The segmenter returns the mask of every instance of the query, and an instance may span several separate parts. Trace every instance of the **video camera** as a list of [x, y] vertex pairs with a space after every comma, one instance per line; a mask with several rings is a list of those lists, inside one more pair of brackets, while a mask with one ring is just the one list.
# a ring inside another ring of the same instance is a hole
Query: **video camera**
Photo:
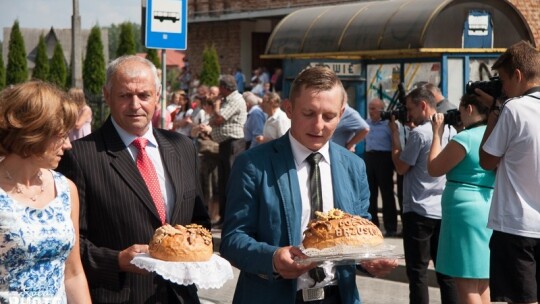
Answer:
[[399, 82], [398, 89], [386, 111], [381, 111], [380, 116], [381, 114], [381, 120], [390, 120], [393, 115], [400, 123], [405, 124], [408, 122], [408, 116], [406, 106], [405, 107], [406, 101], [406, 93], [403, 84]]
[[475, 94], [474, 89], [478, 88], [488, 94], [497, 99], [502, 96], [502, 83], [499, 77], [495, 76], [496, 77], [490, 77], [488, 81], [478, 81], [474, 82], [470, 81], [466, 84], [466, 94]]

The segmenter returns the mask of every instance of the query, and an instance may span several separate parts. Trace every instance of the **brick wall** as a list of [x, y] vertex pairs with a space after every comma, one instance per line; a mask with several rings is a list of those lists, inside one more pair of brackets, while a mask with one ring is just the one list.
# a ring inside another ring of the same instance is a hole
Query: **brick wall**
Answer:
[[295, 0], [293, 1], [289, 0], [190, 0], [188, 4], [189, 8], [189, 16], [220, 15], [224, 13], [246, 12], [264, 9], [271, 9], [297, 7], [320, 5], [327, 5], [351, 2], [357, 2], [357, 0], [328, 0], [324, 1], [318, 0]]
[[[196, 74], [200, 73], [200, 68], [202, 64], [202, 55], [205, 45], [210, 45], [213, 43], [216, 47], [219, 57], [222, 73], [227, 73], [230, 69], [234, 69], [240, 65], [240, 60], [239, 56], [241, 43], [240, 38], [240, 21], [221, 21], [219, 22], [188, 23], [188, 48], [187, 53], [193, 73]], [[188, 0], [188, 13], [190, 18], [196, 17], [217, 16], [228, 13], [246, 12], [265, 9], [296, 7], [336, 4], [340, 3], [357, 2], [354, 0], [328, 0], [326, 1], [316, 0], [208, 0]], [[248, 76], [249, 72], [245, 75]]]
[[526, 20], [533, 34], [535, 41], [537, 47], [540, 47], [540, 0], [509, 0], [522, 14]]
[[239, 66], [240, 62], [239, 53], [240, 55], [240, 22], [236, 21], [227, 21], [225, 22], [219, 22], [197, 23], [188, 25], [188, 56], [193, 73], [200, 73], [200, 69], [202, 65], [202, 54], [205, 47], [213, 44], [216, 48], [219, 58], [219, 62], [221, 66], [222, 73], [227, 73], [229, 70]]

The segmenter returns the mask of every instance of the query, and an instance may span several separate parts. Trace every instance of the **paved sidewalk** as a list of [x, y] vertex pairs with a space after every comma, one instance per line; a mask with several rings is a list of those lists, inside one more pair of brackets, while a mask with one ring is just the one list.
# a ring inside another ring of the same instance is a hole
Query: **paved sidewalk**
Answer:
[[[358, 288], [362, 299], [362, 304], [405, 304], [409, 302], [408, 297], [408, 284], [402, 282], [386, 279], [376, 279], [358, 275], [356, 279]], [[224, 286], [218, 289], [203, 289], [199, 290], [199, 294], [202, 304], [227, 304], [232, 303], [237, 277], [238, 279], [239, 270], [233, 267], [234, 279], [227, 281]], [[429, 287], [430, 304], [440, 304], [440, 293], [438, 288], [433, 287]], [[257, 303], [255, 298], [253, 303]]]
[[[408, 283], [408, 279], [406, 275], [405, 263], [405, 259], [400, 259], [398, 268], [397, 268], [386, 277], [383, 279], [386, 280], [404, 283]], [[390, 245], [395, 246], [394, 251], [397, 254], [404, 254], [403, 241], [401, 237], [389, 237], [385, 239], [385, 243]], [[433, 287], [439, 288], [436, 279], [435, 272], [432, 262], [428, 269], [428, 286]], [[221, 230], [217, 229], [212, 230], [214, 245], [214, 251], [218, 252], [221, 238]], [[398, 219], [398, 231], [401, 231], [401, 223]]]

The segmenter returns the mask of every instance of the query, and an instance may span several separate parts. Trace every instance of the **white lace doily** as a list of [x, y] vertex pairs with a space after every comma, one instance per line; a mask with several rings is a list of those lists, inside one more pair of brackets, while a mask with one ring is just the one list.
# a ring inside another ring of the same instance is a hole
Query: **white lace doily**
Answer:
[[314, 248], [305, 249], [302, 245], [300, 249], [309, 257], [304, 259], [297, 259], [296, 262], [300, 264], [306, 264], [316, 262], [332, 261], [335, 262], [343, 262], [343, 264], [354, 263], [365, 260], [380, 258], [401, 258], [403, 254], [397, 254], [393, 251], [396, 246], [383, 243], [376, 246], [355, 246], [339, 245], [334, 247], [322, 249], [321, 250]]
[[220, 288], [228, 280], [233, 278], [233, 271], [229, 262], [214, 253], [208, 262], [172, 262], [159, 260], [151, 257], [147, 254], [141, 254], [132, 259], [131, 263], [138, 267], [148, 271], [155, 272], [160, 275], [165, 279], [180, 285], [188, 285], [195, 284], [199, 289]]

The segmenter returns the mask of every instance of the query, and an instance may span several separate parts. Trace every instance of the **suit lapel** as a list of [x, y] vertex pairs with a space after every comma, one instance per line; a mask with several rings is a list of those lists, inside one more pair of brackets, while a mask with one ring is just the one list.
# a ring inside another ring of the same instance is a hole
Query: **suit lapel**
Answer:
[[182, 175], [179, 169], [183, 167], [182, 164], [182, 158], [178, 156], [180, 155], [179, 152], [175, 150], [171, 142], [164, 137], [158, 130], [154, 129], [154, 134], [159, 145], [159, 149], [165, 171], [169, 178], [174, 192], [175, 201], [173, 205], [173, 209], [171, 212], [170, 219], [176, 219], [175, 215], [180, 209], [181, 195], [184, 191], [183, 186], [184, 184], [181, 179]]
[[275, 157], [271, 158], [274, 173], [277, 179], [277, 183], [286, 220], [290, 244], [296, 246], [300, 244], [301, 220], [302, 206], [298, 178], [288, 134], [288, 133], [283, 136], [274, 142]]
[[103, 136], [105, 147], [107, 154], [111, 156], [110, 160], [110, 164], [119, 179], [124, 181], [127, 185], [126, 189], [131, 189], [140, 200], [139, 202], [144, 204], [155, 217], [159, 220], [159, 215], [156, 208], [149, 191], [142, 177], [139, 172], [135, 163], [113, 125], [110, 118], [105, 123], [103, 127]]
[[353, 213], [354, 210], [351, 209], [351, 204], [349, 204], [346, 194], [343, 192], [348, 191], [344, 188], [349, 184], [344, 178], [345, 176], [349, 176], [347, 172], [348, 171], [344, 164], [344, 159], [342, 153], [339, 149], [336, 149], [337, 146], [331, 142], [330, 143], [331, 172], [332, 178], [333, 191], [334, 203], [334, 207], [342, 210], [348, 213]]

